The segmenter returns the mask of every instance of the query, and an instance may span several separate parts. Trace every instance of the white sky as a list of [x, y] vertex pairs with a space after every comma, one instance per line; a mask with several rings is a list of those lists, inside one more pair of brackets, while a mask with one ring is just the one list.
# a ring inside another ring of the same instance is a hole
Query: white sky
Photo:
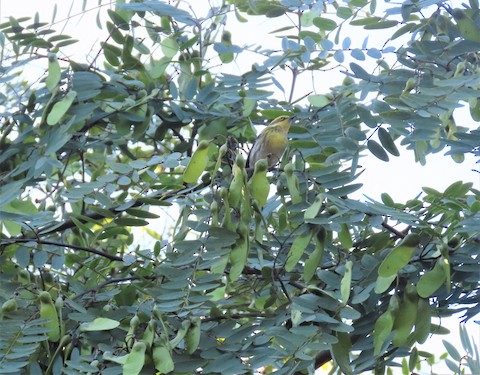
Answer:
[[[447, 150], [437, 154], [427, 156], [426, 167], [414, 162], [413, 151], [401, 150], [401, 157], [390, 156], [390, 162], [383, 162], [372, 156], [361, 159], [360, 163], [366, 170], [358, 180], [365, 185], [354, 197], [363, 200], [365, 195], [380, 201], [380, 194], [387, 191], [396, 202], [403, 202], [414, 197], [421, 192], [421, 186], [427, 186], [442, 191], [454, 181], [474, 182], [474, 188], [480, 189], [480, 174], [471, 170], [480, 168], [470, 155], [463, 164], [457, 164], [449, 157], [442, 156]], [[82, 62], [86, 55], [95, 56], [99, 48], [99, 42], [105, 39], [106, 30], [101, 31], [97, 28], [95, 19], [98, 11], [98, 0], [88, 0], [86, 9], [93, 9], [82, 15], [81, 11], [83, 2], [79, 0], [0, 0], [0, 23], [10, 16], [18, 17], [27, 16], [33, 17], [38, 10], [40, 14], [40, 21], [51, 22], [55, 3], [61, 4], [57, 9], [55, 29], [58, 31], [65, 27], [64, 33], [81, 40], [68, 51], [75, 61]], [[267, 34], [272, 30], [279, 28], [284, 25], [277, 25], [279, 19], [252, 18], [247, 25], [233, 21], [233, 15], [229, 20], [229, 29], [233, 35], [232, 42], [241, 46], [245, 44], [264, 44], [271, 48], [281, 48], [281, 40]], [[321, 82], [314, 82], [319, 94], [329, 92], [329, 87], [341, 84], [344, 76], [329, 70], [321, 78]], [[311, 76], [305, 76], [307, 82], [299, 82], [295, 97], [299, 97], [311, 91]], [[459, 348], [461, 347], [456, 330], [457, 320], [451, 319], [449, 323], [453, 334], [447, 338]], [[436, 337], [427, 343], [426, 350], [432, 350], [432, 344], [438, 346], [439, 354], [445, 351], [441, 342], [441, 337]], [[210, 2], [206, 0], [189, 1], [195, 5], [197, 15], [203, 15], [202, 6], [208, 7]], [[480, 340], [480, 326], [470, 321], [468, 329], [479, 343]], [[237, 65], [231, 64], [227, 67], [235, 74], [243, 73], [246, 69], [241, 68], [242, 62], [237, 60]], [[478, 127], [467, 117], [457, 119], [457, 125]], [[290, 84], [289, 75], [275, 77], [288, 89]], [[355, 34], [350, 34], [353, 40], [352, 47], [361, 47], [361, 40], [355, 45]], [[109, 6], [109, 1], [103, 0], [102, 5], [106, 10]], [[375, 39], [370, 38], [369, 46], [375, 46]], [[246, 61], [244, 66], [249, 67], [253, 61]], [[238, 40], [241, 34], [242, 41]], [[264, 37], [269, 39], [258, 40]], [[318, 87], [324, 87], [323, 91]]]

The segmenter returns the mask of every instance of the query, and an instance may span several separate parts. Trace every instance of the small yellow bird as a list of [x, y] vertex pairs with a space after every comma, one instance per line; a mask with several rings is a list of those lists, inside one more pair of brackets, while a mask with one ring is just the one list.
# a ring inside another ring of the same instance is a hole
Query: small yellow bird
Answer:
[[261, 133], [256, 139], [248, 155], [246, 166], [248, 168], [253, 168], [258, 160], [266, 159], [269, 168], [275, 166], [280, 160], [288, 144], [288, 133], [291, 123], [294, 119], [295, 116], [291, 117], [287, 116], [280, 116], [273, 120]]

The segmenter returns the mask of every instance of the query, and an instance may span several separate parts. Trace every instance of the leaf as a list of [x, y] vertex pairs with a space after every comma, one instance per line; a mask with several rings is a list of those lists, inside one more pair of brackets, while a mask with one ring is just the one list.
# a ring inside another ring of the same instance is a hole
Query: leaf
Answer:
[[460, 362], [462, 359], [462, 357], [453, 344], [445, 340], [442, 340], [442, 342], [446, 349], [448, 353], [455, 361]]
[[88, 332], [103, 331], [110, 330], [114, 329], [120, 325], [120, 322], [112, 319], [102, 317], [98, 317], [93, 320], [93, 321], [81, 324], [79, 330], [82, 332]]
[[301, 258], [306, 248], [310, 242], [314, 233], [314, 229], [310, 228], [295, 238], [289, 251], [287, 256], [287, 260], [285, 266], [285, 270], [290, 273], [295, 267]]
[[108, 9], [107, 12], [110, 18], [116, 26], [120, 29], [127, 31], [130, 29], [128, 22], [118, 13], [111, 9]]
[[161, 43], [161, 48], [163, 53], [166, 58], [170, 59], [174, 57], [177, 53], [179, 50], [179, 46], [175, 39], [172, 37], [164, 39]]
[[391, 20], [387, 20], [385, 21], [379, 21], [374, 23], [370, 23], [364, 26], [364, 29], [368, 30], [377, 29], [383, 29], [397, 26], [398, 22], [399, 21]]
[[358, 48], [354, 48], [351, 52], [351, 56], [357, 60], [361, 61], [365, 60], [365, 56], [364, 52], [360, 49]]
[[38, 251], [37, 249], [33, 255], [33, 263], [36, 267], [41, 268], [46, 264], [48, 260], [48, 256], [47, 252], [43, 251]]
[[400, 154], [392, 138], [387, 130], [382, 127], [378, 129], [378, 133], [379, 139], [383, 147], [391, 154], [395, 156], [399, 156]]
[[380, 144], [375, 141], [371, 139], [367, 141], [367, 146], [371, 153], [379, 159], [386, 162], [390, 160], [387, 154]]
[[450, 185], [446, 188], [442, 196], [454, 198], [464, 197], [472, 187], [474, 185], [471, 183], [463, 183], [463, 181], [456, 181]]
[[315, 107], [317, 107], [321, 108], [326, 106], [331, 103], [331, 99], [328, 96], [324, 95], [309, 95], [307, 99], [308, 99], [309, 103]]
[[336, 334], [338, 342], [332, 345], [332, 354], [333, 358], [340, 368], [342, 372], [346, 375], [353, 375], [353, 371], [350, 364], [350, 357], [351, 343], [349, 335], [346, 333], [341, 332], [337, 332]]
[[350, 62], [350, 68], [356, 77], [363, 80], [369, 81], [371, 76], [370, 75], [370, 74], [365, 71], [361, 66], [357, 64], [352, 62], [351, 64]]
[[76, 91], [70, 90], [61, 101], [55, 103], [47, 117], [47, 125], [56, 125], [68, 111], [76, 97]]
[[391, 197], [388, 193], [382, 193], [381, 195], [381, 199], [384, 204], [389, 207], [395, 207], [395, 203]]
[[345, 267], [345, 272], [340, 284], [340, 287], [342, 299], [343, 304], [347, 305], [351, 290], [352, 274], [352, 270], [353, 262], [349, 260], [349, 261], [346, 262]]
[[313, 19], [313, 24], [319, 28], [320, 30], [329, 31], [334, 30], [337, 26], [336, 22], [332, 20], [325, 18], [321, 17], [317, 17]]
[[161, 217], [160, 216], [151, 212], [148, 211], [135, 208], [130, 208], [126, 210], [127, 213], [133, 216], [135, 216], [141, 218], [149, 218], [153, 219]]
[[116, 3], [117, 7], [121, 9], [134, 11], [139, 12], [157, 12], [163, 16], [169, 16], [178, 21], [187, 25], [195, 26], [195, 22], [194, 19], [190, 13], [186, 11], [166, 3], [152, 0], [148, 0], [141, 3]]
[[392, 250], [382, 262], [378, 270], [378, 275], [385, 278], [393, 276], [397, 274], [399, 270], [409, 263], [412, 256], [416, 249], [416, 247], [398, 246]]
[[149, 224], [148, 221], [140, 219], [132, 218], [119, 218], [115, 220], [115, 223], [120, 226], [145, 226]]

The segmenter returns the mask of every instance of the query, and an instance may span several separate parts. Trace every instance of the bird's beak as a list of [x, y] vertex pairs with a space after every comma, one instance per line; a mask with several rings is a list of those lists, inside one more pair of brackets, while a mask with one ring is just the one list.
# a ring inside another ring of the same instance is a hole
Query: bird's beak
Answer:
[[295, 122], [297, 118], [297, 117], [298, 116], [294, 115], [289, 118], [289, 119], [291, 123]]

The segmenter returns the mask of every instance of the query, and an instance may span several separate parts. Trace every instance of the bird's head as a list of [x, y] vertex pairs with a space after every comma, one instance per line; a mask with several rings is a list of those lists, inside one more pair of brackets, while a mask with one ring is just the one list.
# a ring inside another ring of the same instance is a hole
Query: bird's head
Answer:
[[279, 125], [286, 131], [288, 131], [292, 122], [295, 120], [295, 116], [288, 116], [284, 115], [276, 118], [268, 125], [271, 126], [279, 126]]

